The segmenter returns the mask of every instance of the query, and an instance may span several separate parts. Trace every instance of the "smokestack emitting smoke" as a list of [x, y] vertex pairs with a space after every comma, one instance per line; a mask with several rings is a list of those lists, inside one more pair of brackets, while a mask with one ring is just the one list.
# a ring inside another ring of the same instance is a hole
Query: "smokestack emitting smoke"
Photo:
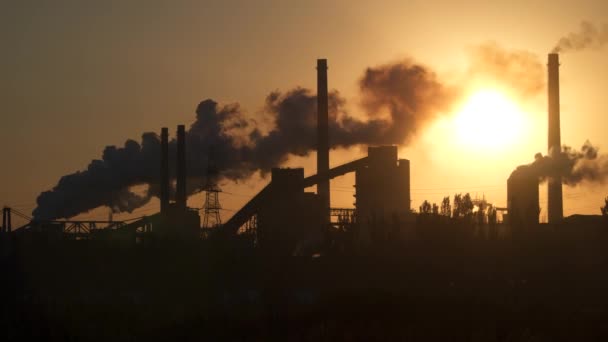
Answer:
[[[559, 79], [559, 55], [555, 53], [548, 54], [548, 155], [552, 158], [557, 158], [561, 152], [560, 121]], [[558, 223], [563, 217], [563, 206], [562, 187], [561, 176], [555, 175], [548, 180], [548, 217], [549, 223]]]
[[[235, 181], [246, 179], [259, 170], [265, 174], [288, 159], [289, 155], [305, 156], [317, 148], [317, 97], [307, 89], [296, 88], [285, 93], [273, 92], [266, 97], [264, 112], [272, 118], [274, 126], [265, 135], [253, 120], [247, 119], [238, 104], [220, 105], [211, 100], [201, 101], [196, 110], [196, 119], [188, 131], [186, 137], [188, 148], [186, 152], [188, 183], [186, 196], [201, 191], [207, 167], [207, 159], [204, 152], [212, 145], [217, 156], [214, 161], [223, 179]], [[367, 144], [377, 145], [407, 143], [416, 131], [440, 113], [448, 110], [454, 99], [453, 92], [441, 83], [432, 71], [409, 60], [367, 69], [359, 84], [367, 119], [360, 119], [350, 115], [344, 110], [345, 100], [335, 91], [328, 93], [328, 109], [330, 148]], [[155, 133], [144, 133], [141, 145], [133, 140], [127, 140], [124, 147], [107, 146], [101, 160], [93, 160], [86, 170], [63, 176], [52, 190], [41, 193], [37, 200], [38, 206], [32, 213], [36, 219], [68, 218], [101, 206], [107, 206], [118, 212], [131, 212], [159, 194], [158, 167], [160, 163], [160, 140]], [[134, 193], [131, 188], [138, 185], [149, 185], [143, 194]], [[377, 117], [376, 112], [388, 111], [390, 117]], [[169, 150], [176, 151], [176, 141], [169, 142]]]
[[571, 32], [566, 36], [561, 38], [553, 49], [551, 53], [562, 53], [570, 51], [577, 51], [591, 48], [598, 49], [603, 47], [608, 41], [608, 24], [604, 24], [598, 28], [593, 24], [584, 20], [580, 25], [580, 30], [577, 32]]
[[540, 153], [536, 154], [534, 162], [530, 165], [530, 171], [535, 173], [541, 181], [546, 181], [551, 179], [560, 178], [563, 184], [571, 186], [575, 186], [584, 181], [601, 183], [605, 183], [608, 179], [608, 155], [605, 154], [599, 155], [599, 150], [588, 141], [583, 144], [580, 152], [568, 146], [562, 146], [562, 151], [552, 156], [544, 156]]
[[[323, 175], [329, 173], [329, 135], [328, 96], [327, 59], [318, 59], [317, 62], [317, 147], [317, 174]], [[317, 183], [317, 187], [318, 191], [324, 212], [323, 218], [326, 224], [330, 224], [330, 215], [329, 211], [330, 205], [330, 184], [329, 179]]]
[[[188, 182], [186, 196], [202, 190], [207, 167], [206, 151], [213, 146], [215, 156], [214, 162], [222, 179], [232, 181], [244, 180], [259, 171], [265, 174], [288, 159], [290, 155], [305, 156], [317, 148], [317, 97], [309, 89], [296, 88], [284, 93], [273, 92], [266, 97], [264, 111], [274, 125], [265, 131], [242, 112], [238, 104], [220, 105], [211, 100], [201, 101], [196, 110], [196, 119], [186, 134], [188, 148], [186, 152]], [[402, 61], [367, 68], [359, 81], [362, 117], [350, 115], [345, 108], [345, 101], [336, 90], [328, 93], [329, 148], [359, 145], [407, 144], [427, 124], [443, 113], [448, 113], [464, 89], [460, 87], [449, 87], [430, 69], [407, 59]], [[141, 144], [129, 139], [123, 147], [110, 146], [105, 149], [101, 160], [93, 160], [86, 170], [63, 176], [52, 190], [41, 193], [37, 200], [38, 206], [32, 213], [36, 219], [68, 218], [101, 206], [107, 206], [118, 212], [131, 212], [159, 194], [160, 139], [155, 133], [144, 133]], [[479, 70], [491, 71], [489, 75], [514, 88], [538, 89], [533, 84], [543, 84], [542, 63], [531, 60], [530, 55], [507, 51], [496, 46], [483, 46], [484, 51], [474, 60]], [[148, 185], [143, 194], [131, 191], [136, 185]], [[520, 76], [524, 61], [533, 71]], [[173, 139], [168, 146], [171, 153], [175, 153], [177, 143]], [[174, 166], [170, 165], [170, 173], [175, 174]], [[537, 64], [540, 72], [536, 72]]]

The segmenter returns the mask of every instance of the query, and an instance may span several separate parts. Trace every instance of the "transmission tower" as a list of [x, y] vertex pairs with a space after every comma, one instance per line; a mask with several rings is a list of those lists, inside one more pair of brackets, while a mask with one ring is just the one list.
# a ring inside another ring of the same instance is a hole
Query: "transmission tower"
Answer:
[[205, 194], [205, 203], [203, 208], [204, 212], [203, 224], [202, 228], [206, 231], [217, 226], [221, 225], [221, 217], [220, 215], [221, 205], [219, 201], [219, 194], [221, 191], [217, 183], [218, 171], [213, 159], [212, 152], [210, 148], [206, 177], [206, 183], [204, 188]]

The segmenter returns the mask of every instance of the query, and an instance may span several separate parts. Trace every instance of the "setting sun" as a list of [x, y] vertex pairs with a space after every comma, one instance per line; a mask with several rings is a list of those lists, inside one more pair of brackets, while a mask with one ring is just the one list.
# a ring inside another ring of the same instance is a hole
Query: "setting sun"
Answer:
[[522, 112], [515, 103], [499, 92], [491, 90], [482, 90], [474, 93], [466, 100], [454, 119], [454, 123], [455, 129], [459, 142], [470, 147], [483, 148], [503, 148], [513, 144], [521, 137], [524, 121]]

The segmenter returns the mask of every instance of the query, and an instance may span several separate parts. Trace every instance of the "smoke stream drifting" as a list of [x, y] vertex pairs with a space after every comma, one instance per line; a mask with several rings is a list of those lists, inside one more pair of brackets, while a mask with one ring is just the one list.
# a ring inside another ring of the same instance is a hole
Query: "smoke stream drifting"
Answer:
[[604, 183], [608, 178], [608, 155], [604, 154], [599, 154], [599, 149], [587, 141], [583, 145], [579, 151], [567, 146], [562, 146], [562, 151], [555, 156], [544, 156], [540, 153], [536, 153], [535, 160], [532, 164], [524, 166], [525, 169], [540, 180], [545, 181], [551, 177], [561, 177], [563, 183], [567, 185], [574, 186], [579, 184], [585, 181], [590, 182]]
[[604, 24], [597, 28], [594, 24], [587, 21], [584, 21], [580, 23], [579, 31], [570, 33], [560, 39], [552, 51], [554, 53], [561, 53], [571, 51], [577, 51], [590, 48], [597, 49], [602, 48], [608, 41], [608, 24]]
[[[296, 88], [286, 93], [274, 92], [268, 95], [265, 101], [265, 113], [273, 118], [274, 127], [264, 136], [253, 121], [247, 119], [237, 104], [222, 106], [211, 100], [201, 101], [196, 110], [196, 119], [187, 132], [188, 195], [201, 191], [207, 165], [207, 153], [212, 147], [215, 164], [224, 179], [235, 181], [246, 179], [258, 170], [264, 173], [286, 161], [289, 155], [305, 156], [315, 149], [316, 143], [316, 96], [306, 89]], [[331, 147], [347, 147], [359, 144], [398, 144], [406, 142], [416, 130], [446, 104], [446, 92], [434, 75], [421, 66], [403, 63], [369, 69], [359, 83], [369, 111], [387, 108], [391, 118], [362, 120], [349, 115], [344, 111], [344, 101], [336, 91], [329, 95]], [[160, 162], [160, 141], [155, 133], [144, 133], [141, 144], [129, 139], [123, 147], [110, 146], [105, 149], [101, 160], [93, 160], [86, 170], [64, 176], [52, 190], [41, 193], [37, 200], [38, 206], [33, 213], [35, 219], [50, 219], [70, 217], [101, 206], [107, 206], [118, 212], [131, 212], [159, 194], [158, 173]], [[136, 194], [128, 189], [141, 184], [151, 185], [143, 194]], [[175, 141], [170, 141], [170, 153], [175, 156]]]
[[546, 71], [539, 57], [533, 53], [523, 50], [508, 50], [503, 48], [494, 42], [488, 42], [469, 50], [470, 67], [466, 76], [470, 78], [481, 76], [485, 79], [497, 80], [508, 87], [510, 92], [524, 99], [536, 96], [542, 93], [545, 89], [545, 77]]
[[[306, 88], [295, 88], [286, 92], [271, 92], [264, 101], [264, 113], [272, 123], [270, 130], [265, 130], [245, 115], [238, 104], [221, 105], [211, 100], [201, 101], [196, 110], [196, 119], [187, 132], [188, 195], [201, 191], [208, 163], [207, 154], [212, 148], [214, 163], [222, 179], [233, 181], [245, 180], [258, 171], [263, 174], [287, 161], [290, 155], [306, 156], [316, 148], [316, 95]], [[329, 94], [329, 114], [330, 144], [332, 148], [359, 145], [408, 144], [424, 126], [443, 113], [448, 113], [462, 94], [464, 86], [449, 86], [428, 68], [409, 59], [365, 69], [359, 81], [362, 115], [354, 116], [346, 111], [346, 101], [335, 90]], [[33, 215], [36, 219], [68, 218], [101, 206], [106, 206], [117, 212], [131, 212], [159, 195], [160, 140], [156, 133], [144, 133], [140, 143], [130, 139], [121, 147], [110, 146], [105, 149], [100, 160], [93, 160], [86, 170], [63, 176], [54, 188], [39, 195]], [[542, 64], [533, 62], [533, 56], [519, 52], [509, 52], [495, 45], [480, 46], [472, 71], [489, 74], [514, 88], [523, 88], [530, 93], [538, 90], [538, 83], [543, 84]], [[170, 141], [170, 172], [174, 175], [175, 140]], [[539, 68], [540, 73], [528, 72], [522, 78], [520, 70]], [[131, 191], [137, 185], [147, 185], [143, 192]]]

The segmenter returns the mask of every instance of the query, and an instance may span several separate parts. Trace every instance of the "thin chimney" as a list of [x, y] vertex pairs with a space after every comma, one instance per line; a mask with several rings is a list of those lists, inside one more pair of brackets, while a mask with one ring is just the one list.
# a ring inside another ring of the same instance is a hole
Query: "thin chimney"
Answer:
[[[559, 76], [559, 55], [556, 53], [550, 53], [548, 56], [548, 151], [550, 157], [557, 157], [561, 151], [560, 122]], [[549, 223], [556, 223], [563, 219], [563, 202], [561, 176], [548, 178], [548, 219]]]
[[161, 213], [166, 215], [166, 211], [169, 206], [169, 168], [168, 145], [168, 128], [164, 127], [161, 131], [161, 144], [160, 177], [160, 199]]
[[[317, 59], [317, 109], [318, 113], [317, 120], [317, 174], [322, 177], [328, 174], [329, 170], [329, 141], [328, 118], [328, 91], [327, 68], [327, 59]], [[325, 223], [329, 223], [330, 219], [329, 211], [330, 205], [330, 183], [328, 178], [319, 182], [317, 186], [317, 193], [321, 199], [322, 205], [324, 211], [323, 216]]]
[[186, 166], [185, 125], [178, 125], [177, 134], [177, 158], [176, 179], [177, 177], [176, 186], [176, 207], [182, 209], [186, 209]]
[[11, 209], [8, 207], [3, 207], [3, 217], [2, 228], [2, 232], [6, 233], [10, 233], [12, 231], [11, 214]]

